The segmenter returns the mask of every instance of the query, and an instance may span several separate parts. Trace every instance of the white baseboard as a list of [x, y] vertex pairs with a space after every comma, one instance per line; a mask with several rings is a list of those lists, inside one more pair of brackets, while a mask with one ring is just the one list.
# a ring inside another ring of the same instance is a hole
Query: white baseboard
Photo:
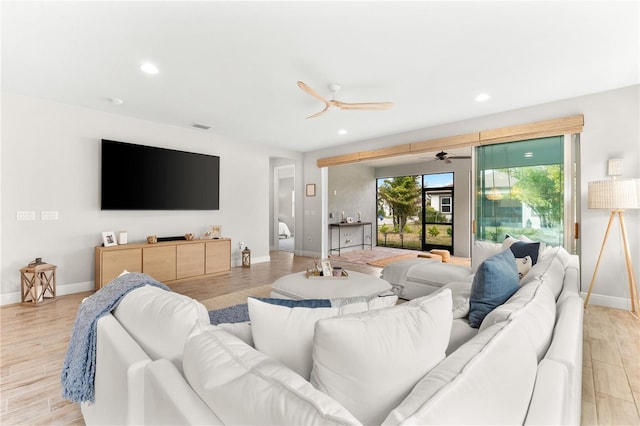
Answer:
[[[60, 296], [77, 293], [95, 290], [95, 285], [94, 281], [87, 281], [89, 282], [84, 282], [61, 285], [56, 285], [56, 296]], [[14, 292], [12, 293], [4, 294], [0, 294], [0, 306], [19, 303], [21, 302], [21, 292]]]
[[[252, 257], [251, 260], [251, 264], [257, 264], [259, 263], [270, 262], [270, 256], [263, 256], [259, 257]], [[242, 265], [241, 259], [235, 259], [232, 263], [232, 267], [241, 267]]]
[[[589, 300], [589, 304], [597, 305], [620, 309], [626, 310], [630, 310], [631, 306], [630, 299], [610, 296], [595, 294], [592, 293]], [[582, 300], [586, 299], [587, 293], [581, 293]]]
[[309, 257], [314, 258], [321, 258], [321, 254], [319, 252], [315, 252], [309, 251], [299, 250], [301, 251], [295, 251], [295, 254], [299, 256]]

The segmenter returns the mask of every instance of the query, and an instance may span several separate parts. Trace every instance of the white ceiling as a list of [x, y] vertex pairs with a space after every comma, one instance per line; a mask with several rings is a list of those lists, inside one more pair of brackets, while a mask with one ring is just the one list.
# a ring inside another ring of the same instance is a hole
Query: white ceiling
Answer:
[[[596, 92], [640, 83], [639, 13], [638, 1], [451, 2], [312, 2], [189, 2], [185, 1], [99, 2], [2, 2], [2, 90], [180, 126], [196, 122], [214, 126], [208, 131], [232, 138], [282, 147], [303, 152]], [[322, 109], [322, 103], [301, 91], [295, 84], [300, 79], [327, 97], [329, 83], [340, 83], [339, 99], [348, 102], [393, 101], [397, 106], [385, 112], [333, 111], [313, 120], [304, 118]], [[153, 61], [161, 71], [155, 76], [143, 74], [138, 67], [143, 61]], [[490, 100], [480, 104], [473, 100], [482, 91], [492, 95]], [[121, 98], [125, 103], [116, 107], [108, 99]], [[342, 128], [349, 130], [346, 136], [336, 134]]]

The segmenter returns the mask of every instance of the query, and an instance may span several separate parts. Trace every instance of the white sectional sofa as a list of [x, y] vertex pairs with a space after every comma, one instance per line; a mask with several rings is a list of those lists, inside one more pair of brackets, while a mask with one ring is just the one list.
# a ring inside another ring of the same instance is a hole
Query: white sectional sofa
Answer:
[[[507, 424], [579, 424], [581, 411], [582, 346], [583, 305], [579, 295], [578, 258], [558, 248], [548, 248], [522, 281], [518, 290], [504, 303], [489, 313], [477, 330], [468, 323], [470, 280], [454, 281], [429, 295], [394, 307], [322, 319], [316, 323], [312, 346], [313, 365], [309, 381], [269, 355], [254, 349], [251, 326], [246, 323], [220, 326], [210, 325], [206, 308], [192, 298], [146, 286], [128, 293], [114, 312], [98, 320], [95, 404], [82, 403], [82, 411], [87, 424]], [[428, 346], [438, 346], [431, 364], [416, 362], [418, 355], [406, 351], [432, 350]], [[388, 358], [398, 344], [395, 339], [406, 339], [399, 344], [404, 358]], [[349, 330], [358, 338], [335, 338], [343, 330]], [[343, 372], [336, 377], [328, 375], [333, 368]], [[359, 401], [358, 385], [367, 401]], [[361, 352], [370, 345], [379, 349]], [[358, 358], [348, 359], [354, 350]], [[400, 376], [402, 383], [392, 382]]]

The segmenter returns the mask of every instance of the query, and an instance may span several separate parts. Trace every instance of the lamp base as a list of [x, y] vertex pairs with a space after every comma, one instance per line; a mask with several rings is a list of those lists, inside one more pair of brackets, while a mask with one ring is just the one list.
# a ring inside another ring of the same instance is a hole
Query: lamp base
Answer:
[[636, 317], [638, 317], [638, 311], [640, 303], [638, 299], [638, 295], [630, 252], [624, 219], [624, 210], [618, 209], [611, 211], [605, 234], [592, 279], [590, 283], [584, 305], [585, 309], [587, 308], [595, 280], [600, 264], [611, 226], [617, 213], [619, 219], [625, 257], [627, 274], [628, 276], [629, 294], [631, 306], [630, 307], [630, 313]]

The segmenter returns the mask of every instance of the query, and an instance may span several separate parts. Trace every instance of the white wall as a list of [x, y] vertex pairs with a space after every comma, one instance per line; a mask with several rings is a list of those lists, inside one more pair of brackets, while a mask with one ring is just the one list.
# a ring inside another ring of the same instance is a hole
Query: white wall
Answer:
[[[376, 245], [376, 194], [375, 171], [373, 167], [357, 164], [332, 167], [328, 172], [328, 210], [327, 217], [328, 223], [338, 223], [341, 219], [341, 212], [345, 212], [345, 218], [350, 217], [355, 221], [359, 219], [357, 213], [361, 212], [361, 222], [372, 222], [371, 235], [367, 234], [369, 227], [365, 228], [365, 240], [362, 242], [362, 235], [355, 232], [351, 238], [354, 245], [362, 243]], [[333, 246], [338, 247], [339, 234], [337, 230], [333, 230]], [[361, 245], [343, 250], [346, 251], [361, 249]], [[329, 214], [333, 214], [333, 218], [329, 218]]]
[[[581, 138], [581, 214], [582, 249], [581, 258], [582, 290], [586, 293], [593, 272], [606, 227], [608, 211], [587, 209], [587, 182], [605, 179], [607, 160], [611, 158], [624, 158], [624, 177], [640, 177], [640, 85], [619, 89], [461, 121], [351, 144], [332, 149], [319, 150], [305, 154], [305, 177], [320, 180], [322, 172], [316, 165], [317, 159], [359, 151], [371, 150], [406, 143], [557, 118], [577, 114], [584, 114], [585, 125]], [[607, 243], [606, 257], [601, 265], [593, 293], [592, 302], [625, 308], [628, 307], [628, 289], [621, 243], [617, 232], [613, 232]], [[634, 262], [636, 282], [640, 283], [638, 278], [640, 267], [640, 210], [628, 210], [625, 215], [631, 253]], [[304, 247], [309, 251], [319, 251], [323, 249], [322, 242], [315, 240]], [[315, 224], [307, 223], [306, 229], [321, 228], [327, 224], [320, 223], [321, 217], [315, 217]]]
[[[252, 251], [252, 262], [269, 261], [269, 196], [270, 156], [299, 157], [300, 153], [282, 152], [259, 145], [252, 145], [224, 138], [211, 132], [165, 125], [27, 97], [3, 94], [2, 99], [1, 240], [0, 276], [1, 304], [19, 302], [19, 269], [38, 256], [57, 266], [57, 286], [59, 295], [92, 289], [94, 284], [94, 246], [102, 244], [101, 231], [127, 230], [130, 242], [142, 242], [147, 235], [172, 236], [193, 232], [200, 236], [212, 224], [221, 225], [223, 236], [231, 238], [234, 264], [239, 264], [238, 242], [243, 241]], [[220, 211], [100, 211], [100, 142], [102, 138], [216, 155], [221, 156]], [[36, 221], [16, 221], [16, 211], [36, 211]], [[59, 211], [59, 221], [40, 221], [40, 211]]]

